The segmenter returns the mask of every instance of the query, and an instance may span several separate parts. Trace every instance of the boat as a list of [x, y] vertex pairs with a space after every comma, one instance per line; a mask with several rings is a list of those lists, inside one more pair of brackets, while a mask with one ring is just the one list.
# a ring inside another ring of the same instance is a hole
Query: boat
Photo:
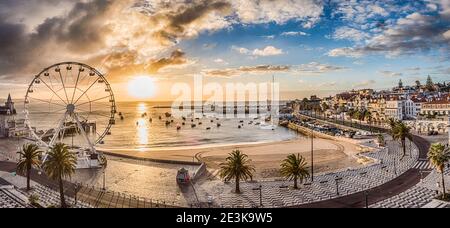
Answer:
[[272, 124], [262, 123], [261, 125], [260, 123], [260, 128], [263, 130], [275, 130], [276, 128], [276, 126]]
[[[270, 115], [266, 117], [264, 122], [260, 123], [260, 129], [265, 130], [270, 130], [274, 131], [277, 127], [278, 126], [274, 125], [273, 115], [272, 111], [274, 110], [271, 108], [270, 109]], [[274, 86], [274, 82], [275, 80], [274, 76], [272, 76], [273, 78], [272, 87]], [[268, 102], [269, 104], [272, 102]], [[274, 89], [271, 90], [274, 91]], [[271, 123], [268, 123], [269, 122]]]
[[190, 177], [188, 169], [182, 168], [177, 172], [176, 180], [177, 184], [185, 185], [190, 183]]

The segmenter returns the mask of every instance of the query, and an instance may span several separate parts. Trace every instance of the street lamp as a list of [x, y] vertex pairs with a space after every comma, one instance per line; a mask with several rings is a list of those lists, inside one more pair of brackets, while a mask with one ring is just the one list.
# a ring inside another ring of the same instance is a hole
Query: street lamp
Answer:
[[258, 188], [254, 188], [251, 190], [258, 191], [260, 192], [260, 207], [263, 207], [262, 196], [262, 185], [258, 185], [260, 186]]
[[102, 190], [105, 191], [106, 191], [106, 166], [103, 170], [103, 186]]
[[336, 188], [336, 195], [339, 196], [340, 195], [339, 190], [339, 181], [343, 180], [342, 179], [341, 177], [337, 177], [335, 178]]
[[314, 182], [314, 130], [312, 127], [311, 132], [311, 182]]
[[367, 191], [364, 191], [365, 202], [366, 208], [369, 208], [369, 198], [368, 200], [369, 194], [369, 190], [365, 190]]

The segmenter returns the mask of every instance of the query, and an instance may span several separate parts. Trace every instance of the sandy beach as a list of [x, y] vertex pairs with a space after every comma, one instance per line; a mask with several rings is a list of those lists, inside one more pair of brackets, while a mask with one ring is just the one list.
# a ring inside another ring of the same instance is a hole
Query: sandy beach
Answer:
[[[308, 164], [311, 159], [311, 143], [310, 139], [302, 137], [294, 140], [266, 143], [245, 145], [210, 147], [212, 148], [159, 150], [146, 151], [132, 150], [108, 150], [108, 154], [113, 155], [124, 155], [139, 158], [158, 160], [163, 160], [191, 162], [199, 160], [206, 163], [209, 170], [214, 173], [230, 152], [237, 149], [248, 155], [256, 169], [256, 178], [275, 178], [279, 177], [278, 171], [280, 164], [289, 154], [298, 153], [306, 158]], [[316, 173], [333, 171], [339, 169], [356, 166], [360, 165], [353, 156], [361, 152], [356, 145], [349, 143], [317, 138], [314, 141], [314, 157], [315, 169]]]

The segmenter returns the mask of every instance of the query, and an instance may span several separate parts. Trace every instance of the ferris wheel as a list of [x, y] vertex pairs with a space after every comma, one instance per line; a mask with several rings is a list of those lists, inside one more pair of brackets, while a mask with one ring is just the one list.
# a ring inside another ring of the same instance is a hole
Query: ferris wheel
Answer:
[[[103, 144], [106, 136], [111, 134], [111, 128], [115, 123], [116, 105], [114, 95], [110, 85], [103, 74], [92, 67], [85, 64], [73, 62], [66, 62], [56, 64], [44, 69], [37, 75], [33, 79], [29, 86], [25, 97], [24, 108], [25, 123], [28, 128], [33, 139], [42, 147], [50, 149], [57, 143], [64, 143], [70, 147], [79, 157], [79, 161], [84, 159], [88, 163], [81, 166], [91, 166], [91, 160], [97, 159], [99, 154], [96, 150], [96, 145]], [[46, 160], [46, 153], [42, 158]]]

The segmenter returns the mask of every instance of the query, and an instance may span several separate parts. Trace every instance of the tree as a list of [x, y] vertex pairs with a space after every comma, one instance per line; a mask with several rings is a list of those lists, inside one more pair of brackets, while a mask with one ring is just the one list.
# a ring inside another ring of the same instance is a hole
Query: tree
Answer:
[[227, 181], [231, 181], [229, 180], [235, 179], [235, 192], [239, 194], [240, 192], [240, 181], [243, 180], [253, 179], [253, 174], [255, 170], [254, 166], [250, 164], [252, 160], [249, 160], [247, 155], [243, 154], [240, 150], [235, 150], [228, 155], [230, 156], [226, 158], [226, 162], [220, 165], [220, 177]]
[[364, 120], [367, 122], [371, 122], [372, 118], [372, 113], [369, 111], [365, 111], [364, 114]]
[[450, 160], [450, 149], [439, 143], [435, 143], [437, 144], [432, 144], [428, 153], [428, 158], [430, 162], [436, 169], [441, 175], [442, 180], [441, 181], [443, 195], [443, 199], [446, 199], [446, 195], [445, 180], [444, 174], [445, 164], [449, 162]]
[[412, 141], [413, 137], [411, 133], [410, 132], [410, 127], [406, 126], [407, 125], [400, 121], [396, 123], [396, 124], [392, 131], [393, 135], [392, 134], [393, 139], [401, 142], [403, 151], [403, 155], [401, 159], [403, 159], [406, 155], [406, 139], [408, 139]]
[[422, 86], [420, 81], [418, 79], [416, 82], [415, 80], [416, 88], [416, 89], [420, 89]]
[[70, 152], [68, 146], [62, 143], [59, 143], [54, 146], [48, 154], [46, 160], [43, 164], [43, 168], [47, 175], [53, 180], [57, 181], [59, 184], [60, 195], [61, 205], [62, 208], [66, 208], [67, 206], [65, 202], [64, 188], [63, 181], [64, 178], [70, 178], [75, 171], [77, 160], [75, 153]]
[[398, 121], [394, 120], [396, 119], [390, 118], [388, 120], [388, 125], [389, 125], [391, 130], [390, 131], [392, 136], [394, 133], [395, 128], [398, 123]]
[[321, 107], [322, 111], [323, 112], [328, 111], [326, 110], [330, 109], [330, 106], [326, 103], [322, 103]]
[[426, 84], [426, 89], [430, 92], [436, 91], [435, 90], [435, 86], [431, 78], [431, 76], [428, 76]]
[[384, 147], [385, 145], [385, 139], [383, 135], [381, 134], [380, 133], [377, 137], [377, 140], [379, 145]]
[[22, 146], [22, 151], [18, 152], [21, 158], [19, 162], [17, 164], [17, 172], [21, 174], [26, 175], [27, 181], [27, 191], [31, 190], [30, 183], [30, 176], [32, 168], [36, 168], [40, 166], [41, 162], [40, 161], [40, 157], [42, 152], [40, 151], [38, 146], [34, 144], [26, 144]]
[[282, 162], [281, 166], [280, 173], [289, 180], [294, 182], [294, 188], [298, 190], [298, 181], [299, 179], [302, 184], [305, 179], [309, 178], [310, 174], [307, 168], [307, 164], [305, 158], [299, 154], [295, 155], [296, 154], [291, 154]]

